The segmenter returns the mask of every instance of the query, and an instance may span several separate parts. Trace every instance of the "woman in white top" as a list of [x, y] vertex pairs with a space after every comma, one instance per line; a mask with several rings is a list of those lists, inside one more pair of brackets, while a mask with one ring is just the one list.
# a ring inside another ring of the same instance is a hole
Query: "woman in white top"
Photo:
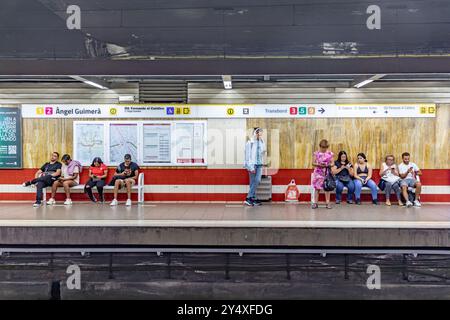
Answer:
[[399, 176], [399, 170], [395, 162], [395, 157], [392, 155], [387, 155], [385, 158], [385, 162], [382, 163], [380, 167], [380, 174], [381, 178], [385, 181], [385, 185], [386, 205], [391, 206], [390, 198], [391, 190], [393, 189], [397, 197], [398, 203], [401, 207], [403, 205], [401, 201], [401, 192], [400, 183], [401, 179]]

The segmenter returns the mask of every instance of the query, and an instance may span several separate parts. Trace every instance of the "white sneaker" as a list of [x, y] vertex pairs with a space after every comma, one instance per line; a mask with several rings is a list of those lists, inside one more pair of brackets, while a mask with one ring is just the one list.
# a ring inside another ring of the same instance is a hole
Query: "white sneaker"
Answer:
[[72, 205], [72, 200], [69, 198], [67, 198], [64, 203], [64, 205]]
[[52, 205], [56, 203], [55, 199], [54, 198], [50, 198], [47, 202], [47, 205]]
[[41, 205], [41, 203], [38, 203], [36, 201], [33, 205], [33, 207], [40, 207]]
[[414, 205], [409, 201], [406, 202], [406, 207], [410, 207]]
[[420, 204], [419, 200], [415, 200], [414, 202], [414, 206], [417, 207], [421, 207], [421, 202]]
[[117, 206], [118, 205], [118, 201], [115, 199], [114, 198], [110, 204], [112, 206]]
[[133, 205], [132, 204], [132, 203], [131, 199], [127, 199], [126, 204], [124, 205], [129, 206]]

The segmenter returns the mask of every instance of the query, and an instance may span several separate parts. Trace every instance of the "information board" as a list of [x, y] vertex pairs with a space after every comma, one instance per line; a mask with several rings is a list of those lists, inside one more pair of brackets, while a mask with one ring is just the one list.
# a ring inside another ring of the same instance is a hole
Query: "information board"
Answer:
[[154, 120], [150, 121], [74, 121], [74, 142], [74, 157], [84, 165], [90, 165], [94, 157], [100, 157], [108, 165], [117, 165], [123, 161], [125, 154], [131, 154], [132, 160], [142, 166], [194, 166], [199, 165], [203, 166], [207, 164], [206, 158], [207, 122], [203, 120], [158, 121]]
[[20, 108], [10, 107], [1, 107], [0, 110], [0, 169], [13, 168], [22, 168], [22, 146], [21, 113]]

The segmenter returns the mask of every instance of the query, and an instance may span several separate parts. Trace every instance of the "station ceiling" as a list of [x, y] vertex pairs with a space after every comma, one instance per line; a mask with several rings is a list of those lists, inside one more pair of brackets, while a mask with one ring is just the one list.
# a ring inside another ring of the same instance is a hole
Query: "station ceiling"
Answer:
[[[187, 68], [185, 74], [194, 74], [197, 66], [200, 74], [224, 74], [228, 69], [235, 74], [273, 74], [280, 73], [311, 74], [374, 73], [378, 72], [393, 73], [415, 72], [428, 73], [450, 72], [450, 1], [446, 0], [241, 0], [151, 0], [1, 0], [0, 5], [0, 60], [57, 61], [83, 61], [98, 74], [106, 74], [105, 69], [111, 74], [125, 75], [128, 68], [130, 73], [183, 75], [181, 68]], [[77, 5], [81, 10], [79, 30], [68, 30], [67, 22], [71, 15], [66, 12], [69, 5]], [[367, 23], [371, 15], [368, 10], [371, 5], [380, 7], [380, 29], [369, 29]], [[161, 60], [184, 61], [181, 65], [169, 63], [159, 64], [161, 68], [148, 68], [146, 63], [128, 64], [135, 60], [149, 62]], [[73, 72], [70, 68], [65, 71], [61, 64], [43, 64], [51, 75]], [[260, 62], [244, 63], [245, 67], [235, 60], [262, 60], [271, 61], [269, 70], [265, 71]], [[341, 59], [361, 59], [357, 66], [345, 64]], [[30, 74], [44, 74], [35, 63], [29, 62], [36, 70], [30, 67]], [[2, 74], [13, 74], [15, 70], [6, 68]], [[201, 66], [190, 63], [207, 59]], [[222, 61], [219, 65], [209, 61]], [[17, 74], [27, 74], [17, 69]], [[437, 57], [441, 60], [425, 60]], [[415, 62], [404, 62], [409, 58]]]

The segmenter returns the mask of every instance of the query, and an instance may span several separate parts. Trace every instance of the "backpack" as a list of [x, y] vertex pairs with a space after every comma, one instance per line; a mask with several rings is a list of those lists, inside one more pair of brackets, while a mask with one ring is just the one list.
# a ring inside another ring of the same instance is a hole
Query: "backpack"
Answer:
[[327, 170], [326, 176], [324, 182], [324, 187], [323, 185], [324, 191], [333, 191], [336, 187], [336, 182], [334, 177], [331, 173], [331, 172], [328, 167]]

